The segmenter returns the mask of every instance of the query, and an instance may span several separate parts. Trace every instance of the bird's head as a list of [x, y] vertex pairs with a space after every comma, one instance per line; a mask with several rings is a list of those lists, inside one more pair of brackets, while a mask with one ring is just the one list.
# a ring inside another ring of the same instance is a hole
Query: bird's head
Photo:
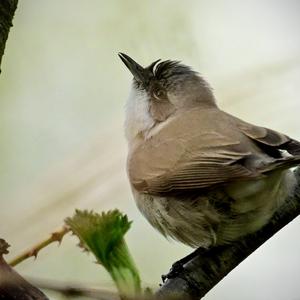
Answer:
[[132, 89], [127, 104], [127, 110], [125, 128], [126, 126], [126, 135], [129, 140], [139, 134], [152, 128], [159, 123], [166, 121], [168, 118], [178, 112], [197, 107], [205, 107], [216, 106], [214, 97], [211, 89], [207, 82], [196, 72], [189, 67], [184, 65], [177, 61], [168, 60], [164, 61], [159, 60], [155, 61], [145, 68], [140, 65], [127, 55], [119, 52], [119, 56], [132, 74], [133, 78]]

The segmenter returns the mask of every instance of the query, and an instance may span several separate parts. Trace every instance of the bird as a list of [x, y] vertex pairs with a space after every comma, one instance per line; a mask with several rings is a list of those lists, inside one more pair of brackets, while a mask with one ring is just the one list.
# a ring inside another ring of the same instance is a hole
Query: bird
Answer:
[[293, 191], [297, 182], [291, 168], [300, 164], [300, 143], [286, 135], [273, 130], [248, 123], [222, 110], [218, 106], [212, 89], [209, 84], [198, 72], [178, 61], [170, 60], [157, 60], [144, 68], [126, 54], [119, 52], [119, 56], [134, 78], [126, 105], [125, 134], [128, 144], [127, 171], [132, 193], [138, 208], [152, 226], [166, 237], [176, 240], [199, 250], [230, 244], [249, 234], [254, 233], [268, 223], [276, 211]]

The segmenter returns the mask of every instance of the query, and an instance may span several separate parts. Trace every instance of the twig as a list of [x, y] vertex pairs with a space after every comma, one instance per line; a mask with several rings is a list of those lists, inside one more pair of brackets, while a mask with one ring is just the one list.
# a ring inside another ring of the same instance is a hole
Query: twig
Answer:
[[65, 296], [78, 297], [87, 297], [95, 299], [106, 300], [120, 300], [120, 297], [115, 293], [101, 289], [89, 288], [81, 286], [81, 285], [65, 283], [53, 281], [27, 278], [28, 281], [42, 289], [51, 291], [59, 293]]
[[68, 227], [64, 226], [59, 230], [52, 233], [50, 237], [40, 242], [28, 250], [23, 253], [19, 255], [9, 262], [10, 266], [14, 266], [31, 257], [35, 257], [36, 258], [40, 250], [46, 247], [50, 244], [54, 242], [58, 242], [60, 244], [65, 234], [67, 234], [70, 230]]
[[298, 183], [296, 190], [274, 215], [270, 222], [255, 234], [249, 235], [234, 244], [226, 246], [213, 248], [200, 256], [196, 257], [184, 266], [184, 271], [177, 276], [166, 281], [157, 292], [157, 297], [161, 298], [173, 296], [179, 299], [200, 299], [218, 283], [223, 278], [238, 265], [265, 242], [286, 225], [294, 219], [300, 214], [300, 167], [295, 171]]
[[95, 299], [106, 300], [120, 300], [120, 297], [115, 293], [108, 291], [100, 289], [90, 288], [84, 287], [80, 285], [74, 284], [64, 283], [52, 281], [48, 281], [37, 279], [27, 279], [28, 281], [42, 289], [51, 291], [59, 293], [65, 296], [80, 297], [87, 297]]

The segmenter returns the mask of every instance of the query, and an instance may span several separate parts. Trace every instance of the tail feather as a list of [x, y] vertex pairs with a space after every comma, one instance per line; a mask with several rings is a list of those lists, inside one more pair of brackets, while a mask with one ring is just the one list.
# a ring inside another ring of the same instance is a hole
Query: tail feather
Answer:
[[299, 155], [286, 157], [284, 158], [277, 159], [273, 162], [272, 162], [267, 165], [263, 166], [258, 170], [262, 173], [266, 173], [274, 170], [283, 169], [288, 169], [300, 165], [300, 153]]
[[281, 146], [281, 148], [287, 151], [291, 154], [295, 156], [295, 157], [300, 156], [300, 142], [299, 142], [295, 140], [292, 139], [286, 143], [285, 144]]

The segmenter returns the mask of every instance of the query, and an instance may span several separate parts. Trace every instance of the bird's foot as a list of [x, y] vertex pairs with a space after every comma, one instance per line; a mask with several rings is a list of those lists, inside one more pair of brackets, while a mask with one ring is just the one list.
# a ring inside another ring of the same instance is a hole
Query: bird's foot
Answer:
[[168, 279], [173, 278], [179, 275], [184, 269], [184, 262], [183, 262], [180, 260], [174, 263], [168, 273], [161, 276], [163, 283]]
[[183, 258], [175, 262], [168, 273], [161, 276], [163, 283], [168, 279], [176, 277], [184, 271], [184, 265], [190, 261], [195, 257], [202, 254], [202, 253], [207, 251], [207, 249], [199, 247], [200, 248], [198, 248], [190, 254]]

